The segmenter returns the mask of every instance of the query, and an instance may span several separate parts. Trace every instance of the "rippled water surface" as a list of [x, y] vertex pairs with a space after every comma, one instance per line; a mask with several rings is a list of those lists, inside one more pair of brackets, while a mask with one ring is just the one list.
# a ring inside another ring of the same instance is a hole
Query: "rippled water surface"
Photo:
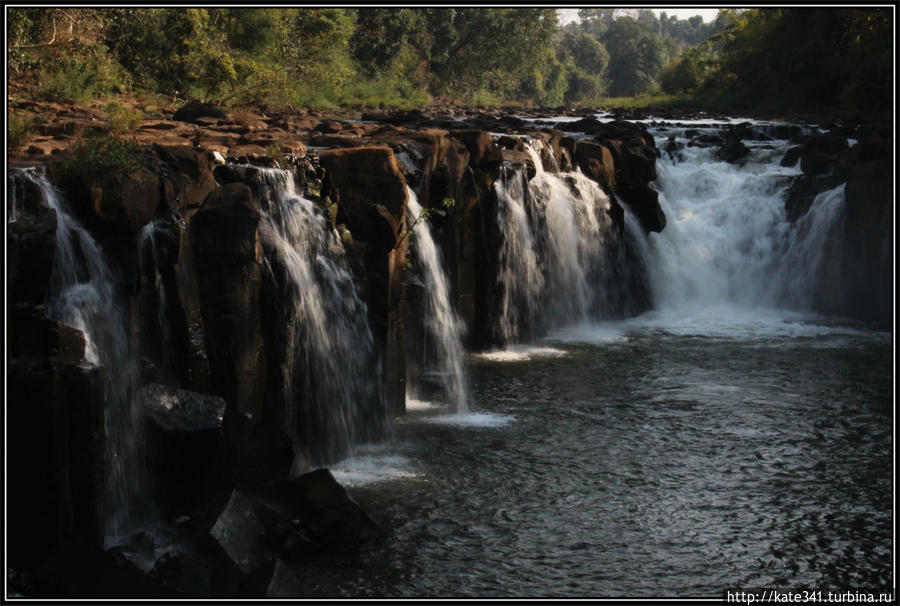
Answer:
[[[299, 571], [311, 596], [534, 597], [678, 596], [720, 597], [727, 587], [884, 588], [892, 584], [892, 335], [799, 317], [762, 315], [741, 320], [708, 314], [695, 322], [649, 315], [621, 324], [570, 329], [528, 350], [470, 357], [473, 396], [470, 414], [454, 418], [449, 409], [414, 401], [389, 444], [366, 449], [335, 470], [357, 500], [393, 534], [384, 542]], [[696, 330], [712, 317], [714, 330]]]

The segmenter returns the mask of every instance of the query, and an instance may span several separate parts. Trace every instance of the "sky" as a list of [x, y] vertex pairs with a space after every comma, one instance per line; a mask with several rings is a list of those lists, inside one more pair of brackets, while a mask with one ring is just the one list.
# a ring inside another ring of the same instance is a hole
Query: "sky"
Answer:
[[[714, 21], [719, 8], [680, 8], [664, 7], [662, 8], [650, 8], [658, 15], [662, 12], [666, 12], [669, 16], [673, 15], [677, 16], [679, 20], [686, 20], [695, 15], [701, 15], [706, 23]], [[572, 21], [577, 20], [577, 8], [568, 8], [564, 9], [558, 9], [561, 15], [560, 22], [565, 23]]]

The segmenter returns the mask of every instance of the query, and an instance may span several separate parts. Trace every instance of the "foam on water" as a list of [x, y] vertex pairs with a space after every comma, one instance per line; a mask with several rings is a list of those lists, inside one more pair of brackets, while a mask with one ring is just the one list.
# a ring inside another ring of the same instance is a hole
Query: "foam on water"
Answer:
[[447, 425], [459, 427], [490, 428], [502, 427], [511, 423], [516, 418], [512, 415], [507, 415], [494, 413], [481, 412], [477, 413], [470, 413], [459, 415], [442, 415], [425, 418], [425, 421], [434, 424]]
[[537, 346], [517, 345], [501, 350], [497, 350], [473, 354], [473, 358], [493, 362], [518, 362], [531, 360], [536, 358], [551, 357], [561, 357], [567, 355], [566, 351], [561, 349], [543, 346]]
[[345, 486], [360, 486], [380, 482], [396, 480], [408, 480], [421, 478], [422, 474], [414, 469], [409, 459], [400, 455], [383, 453], [380, 448], [367, 453], [365, 449], [361, 449], [352, 457], [339, 462], [329, 467], [332, 474], [339, 483]]

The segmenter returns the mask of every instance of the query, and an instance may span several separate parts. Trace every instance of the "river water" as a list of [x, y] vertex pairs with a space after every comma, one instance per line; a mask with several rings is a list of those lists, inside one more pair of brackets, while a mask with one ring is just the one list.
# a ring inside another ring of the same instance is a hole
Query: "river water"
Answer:
[[[411, 400], [389, 443], [359, 448], [355, 457], [331, 468], [337, 478], [391, 535], [386, 541], [320, 561], [293, 564], [307, 596], [398, 597], [721, 597], [726, 589], [757, 587], [853, 590], [892, 587], [893, 378], [892, 334], [843, 319], [826, 318], [807, 311], [808, 279], [820, 259], [811, 254], [842, 203], [842, 189], [820, 195], [809, 218], [792, 226], [784, 219], [783, 196], [790, 176], [800, 171], [778, 166], [788, 141], [751, 144], [750, 160], [738, 167], [715, 161], [712, 150], [687, 147], [679, 158], [661, 158], [657, 186], [670, 225], [641, 244], [649, 267], [654, 310], [623, 322], [591, 318], [523, 344], [467, 357], [471, 396], [465, 415], [445, 403]], [[785, 258], [798, 267], [784, 270]]]

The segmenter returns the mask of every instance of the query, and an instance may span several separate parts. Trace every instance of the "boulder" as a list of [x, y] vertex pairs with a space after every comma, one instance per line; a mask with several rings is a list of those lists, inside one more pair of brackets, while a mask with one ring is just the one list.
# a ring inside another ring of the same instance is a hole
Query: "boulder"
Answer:
[[163, 554], [154, 564], [148, 575], [149, 579], [169, 589], [173, 594], [186, 598], [205, 598], [213, 595], [213, 577], [215, 570], [214, 564], [197, 555], [183, 551], [171, 550]]
[[617, 190], [623, 201], [628, 204], [645, 229], [652, 232], [660, 232], [666, 227], [666, 218], [658, 201], [658, 192], [646, 186], [625, 186]]
[[803, 148], [802, 146], [793, 146], [786, 151], [784, 156], [780, 162], [780, 166], [785, 167], [795, 167], [799, 161], [802, 154]]
[[452, 132], [451, 136], [459, 140], [464, 144], [470, 155], [470, 165], [485, 170], [494, 170], [499, 166], [503, 159], [500, 149], [495, 145], [489, 133], [481, 130], [457, 130]]
[[298, 598], [304, 596], [306, 592], [302, 583], [298, 577], [281, 559], [276, 560], [273, 573], [265, 593], [265, 598]]
[[141, 397], [147, 417], [163, 431], [198, 432], [211, 430], [217, 432], [221, 429], [226, 402], [220, 397], [169, 387], [155, 382], [142, 388]]
[[339, 484], [328, 469], [320, 468], [277, 486], [268, 491], [264, 498], [269, 507], [286, 519], [297, 519], [307, 537], [319, 545], [331, 549], [341, 549], [350, 547], [385, 536], [385, 531], [353, 500], [344, 487]]
[[104, 189], [102, 185], [95, 183], [90, 186], [90, 196], [93, 213], [105, 226], [115, 232], [133, 235], [138, 233], [142, 227], [151, 221], [155, 215], [160, 204], [160, 186], [158, 176], [148, 168], [143, 167], [108, 186]]
[[356, 239], [369, 242], [374, 241], [393, 246], [393, 240], [399, 235], [406, 209], [407, 193], [403, 172], [392, 150], [385, 146], [368, 146], [345, 149], [327, 150], [319, 153], [319, 161], [326, 171], [325, 186], [339, 206], [340, 212], [346, 219], [346, 223]]
[[223, 398], [169, 387], [155, 382], [142, 388], [141, 393], [144, 414], [149, 422], [149, 452], [159, 488], [159, 506], [170, 517], [205, 509], [214, 500], [216, 493], [224, 483], [222, 476], [224, 471], [219, 468], [219, 455], [222, 421], [226, 405]]
[[224, 119], [227, 115], [225, 111], [219, 108], [214, 105], [197, 100], [191, 100], [176, 111], [171, 119], [179, 121], [198, 123], [206, 123], [210, 122], [209, 120], [203, 121], [202, 118], [213, 118], [212, 124], [218, 123], [219, 119]]
[[588, 141], [577, 141], [575, 148], [575, 157], [582, 171], [586, 175], [606, 188], [610, 193], [616, 188], [616, 167], [613, 156], [608, 147]]
[[187, 221], [198, 209], [208, 194], [218, 187], [213, 174], [213, 167], [217, 164], [214, 152], [206, 150], [200, 151], [187, 146], [156, 144], [154, 149], [158, 158], [165, 168], [163, 176], [166, 201], [176, 216], [180, 216]]
[[252, 503], [242, 491], [234, 490], [227, 504], [211, 529], [210, 534], [242, 573], [249, 574], [257, 570], [271, 559], [265, 548], [265, 528], [256, 516]]
[[803, 145], [800, 161], [802, 173], [812, 176], [831, 173], [840, 169], [839, 160], [841, 153], [848, 149], [847, 139], [839, 135], [825, 134], [819, 134], [809, 137]]
[[749, 155], [750, 151], [748, 147], [734, 134], [730, 134], [726, 138], [717, 154], [717, 158], [721, 161], [733, 164], [745, 159]]
[[84, 600], [140, 598], [147, 599], [175, 598], [178, 594], [146, 575], [120, 554], [104, 552], [97, 546], [78, 538], [65, 538], [58, 543], [36, 572], [36, 576], [44, 581], [57, 595]]
[[712, 134], [706, 134], [693, 137], [687, 144], [690, 147], [702, 147], [700, 148], [719, 146], [723, 145], [724, 141], [720, 136]]

